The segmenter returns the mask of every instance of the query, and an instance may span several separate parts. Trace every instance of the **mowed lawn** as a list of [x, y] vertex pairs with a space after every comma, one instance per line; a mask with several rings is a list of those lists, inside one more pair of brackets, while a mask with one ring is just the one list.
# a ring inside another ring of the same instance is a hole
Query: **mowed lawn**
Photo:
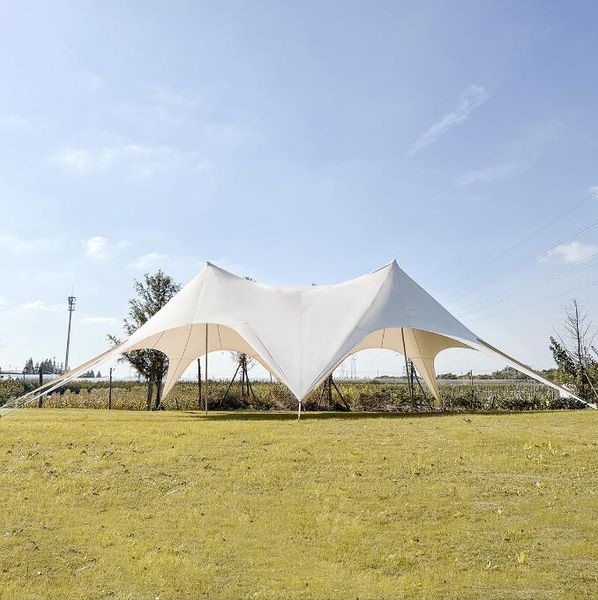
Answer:
[[0, 419], [0, 598], [126, 598], [130, 599], [353, 598], [484, 598], [598, 598], [598, 505], [597, 414], [589, 410], [521, 414], [412, 416], [306, 414], [300, 423], [290, 414], [254, 413], [203, 414], [176, 412], [151, 413], [108, 411], [26, 409]]

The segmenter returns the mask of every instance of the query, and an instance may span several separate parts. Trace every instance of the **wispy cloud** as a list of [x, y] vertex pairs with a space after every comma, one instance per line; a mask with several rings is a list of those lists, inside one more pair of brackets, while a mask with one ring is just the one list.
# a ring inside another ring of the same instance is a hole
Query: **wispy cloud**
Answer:
[[501, 164], [493, 165], [482, 169], [470, 171], [463, 174], [455, 179], [456, 185], [463, 187], [479, 183], [486, 183], [506, 179], [529, 168], [529, 163], [519, 162], [510, 162]]
[[86, 71], [79, 75], [79, 80], [82, 85], [86, 88], [93, 92], [100, 90], [104, 88], [106, 84], [104, 78], [100, 75], [96, 73]]
[[66, 170], [81, 174], [104, 173], [113, 170], [121, 169], [135, 179], [145, 179], [153, 175], [183, 167], [191, 171], [199, 172], [209, 168], [209, 164], [195, 151], [186, 151], [174, 147], [161, 145], [125, 144], [97, 149], [91, 149], [80, 147], [65, 147], [58, 150], [50, 156], [50, 161]]
[[131, 267], [139, 269], [145, 269], [153, 265], [157, 262], [166, 258], [168, 256], [165, 254], [155, 253], [151, 252], [153, 253], [148, 253], [141, 256], [131, 263], [130, 264]]
[[28, 127], [31, 122], [30, 118], [18, 113], [12, 113], [10, 114], [0, 115], [0, 129], [5, 130], [20, 130]]
[[583, 262], [598, 254], [598, 245], [592, 244], [584, 244], [577, 241], [558, 245], [552, 250], [544, 254], [539, 257], [540, 260], [545, 260], [551, 257], [558, 259], [566, 263], [578, 263]]
[[416, 141], [408, 152], [408, 156], [412, 156], [426, 147], [432, 144], [454, 127], [463, 124], [467, 119], [473, 110], [483, 104], [491, 97], [485, 87], [473, 84], [463, 91], [458, 100], [456, 108], [452, 111], [442, 116], [440, 120], [427, 129]]
[[154, 103], [165, 107], [178, 109], [185, 108], [191, 109], [197, 107], [197, 102], [194, 98], [168, 88], [160, 87], [151, 92], [151, 98]]
[[90, 238], [84, 242], [85, 251], [86, 255], [91, 257], [95, 259], [105, 259], [108, 255], [108, 239], [102, 236], [98, 235]]
[[22, 304], [20, 308], [27, 311], [38, 312], [54, 312], [65, 307], [61, 304], [48, 304], [43, 300], [37, 300]]
[[79, 319], [78, 321], [82, 323], [95, 324], [111, 324], [120, 322], [120, 319], [115, 317], [105, 316], [87, 316]]
[[38, 251], [42, 249], [46, 249], [51, 246], [54, 240], [47, 238], [40, 237], [30, 238], [19, 237], [12, 234], [0, 233], [0, 250], [3, 252], [10, 252], [14, 254], [21, 254], [33, 251]]

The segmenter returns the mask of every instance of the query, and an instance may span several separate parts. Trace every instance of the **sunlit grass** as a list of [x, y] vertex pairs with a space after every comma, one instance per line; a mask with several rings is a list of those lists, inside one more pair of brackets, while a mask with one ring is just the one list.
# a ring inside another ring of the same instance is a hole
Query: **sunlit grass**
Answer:
[[0, 421], [0, 484], [3, 505], [0, 514], [0, 598], [126, 598], [137, 599], [214, 598], [593, 598], [598, 592], [596, 414], [590, 411], [488, 415], [407, 416], [306, 414], [300, 423], [293, 414], [265, 413], [240, 414], [156, 413], [32, 409], [15, 412]]

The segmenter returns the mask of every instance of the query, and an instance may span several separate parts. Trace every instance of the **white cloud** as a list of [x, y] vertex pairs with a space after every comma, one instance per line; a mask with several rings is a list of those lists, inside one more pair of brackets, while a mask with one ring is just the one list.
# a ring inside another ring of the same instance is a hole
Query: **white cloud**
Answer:
[[22, 309], [27, 311], [46, 312], [53, 312], [65, 307], [61, 304], [55, 304], [51, 305], [47, 304], [44, 300], [35, 300], [37, 301], [28, 302], [21, 305]]
[[455, 110], [446, 114], [436, 123], [431, 126], [421, 135], [408, 152], [408, 156], [412, 156], [424, 148], [434, 143], [443, 135], [455, 126], [463, 124], [467, 119], [473, 110], [487, 101], [490, 97], [489, 92], [482, 86], [473, 84], [464, 90], [460, 96]]
[[518, 162], [511, 162], [502, 164], [494, 165], [483, 169], [471, 171], [463, 174], [455, 179], [455, 183], [459, 186], [463, 187], [479, 183], [485, 183], [505, 179], [527, 169], [529, 165]]
[[67, 171], [74, 171], [81, 174], [102, 173], [119, 169], [123, 170], [135, 179], [145, 179], [153, 175], [179, 168], [187, 168], [194, 171], [201, 171], [209, 167], [196, 151], [184, 151], [174, 147], [162, 145], [125, 144], [92, 150], [79, 147], [66, 147], [58, 150], [50, 156], [50, 161], [60, 166]]
[[11, 113], [13, 114], [0, 115], [0, 129], [5, 130], [20, 130], [28, 127], [31, 122], [30, 118], [18, 113]]
[[78, 77], [82, 85], [87, 88], [91, 91], [97, 91], [105, 87], [105, 81], [102, 76], [96, 73], [88, 72], [84, 72]]
[[85, 253], [89, 256], [95, 259], [102, 259], [107, 257], [107, 249], [108, 239], [102, 236], [97, 235], [90, 238], [84, 243], [85, 249]]
[[538, 257], [542, 260], [552, 257], [559, 259], [567, 263], [579, 263], [585, 261], [598, 254], [598, 245], [592, 244], [584, 244], [577, 241], [558, 245], [552, 250]]
[[83, 323], [96, 324], [111, 324], [120, 322], [120, 319], [114, 317], [104, 316], [87, 316], [79, 319], [79, 322]]
[[55, 162], [66, 168], [82, 172], [91, 170], [94, 166], [94, 158], [89, 151], [81, 148], [64, 148], [55, 153], [51, 158]]
[[131, 263], [130, 262], [130, 266], [136, 268], [141, 269], [145, 269], [151, 266], [157, 262], [167, 257], [166, 254], [155, 253], [151, 252], [141, 256]]
[[0, 249], [4, 252], [11, 252], [15, 254], [22, 254], [32, 251], [36, 251], [49, 248], [54, 240], [47, 238], [38, 237], [34, 238], [24, 238], [9, 234], [0, 233]]
[[194, 108], [197, 104], [193, 98], [167, 88], [157, 88], [152, 94], [152, 98], [155, 103], [170, 108], [175, 108], [179, 109], [184, 108]]

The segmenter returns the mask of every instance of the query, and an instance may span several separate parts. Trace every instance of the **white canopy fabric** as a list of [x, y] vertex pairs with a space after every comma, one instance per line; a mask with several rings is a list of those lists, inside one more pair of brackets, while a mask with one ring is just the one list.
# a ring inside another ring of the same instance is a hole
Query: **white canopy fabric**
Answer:
[[384, 348], [401, 353], [411, 359], [433, 395], [439, 398], [434, 362], [439, 352], [449, 348], [468, 348], [488, 353], [538, 381], [559, 391], [560, 395], [577, 398], [567, 390], [538, 375], [530, 368], [482, 340], [452, 315], [392, 261], [374, 272], [340, 284], [305, 287], [272, 287], [237, 276], [210, 263], [155, 315], [123, 343], [94, 358], [47, 385], [42, 393], [47, 393], [98, 363], [125, 352], [141, 349], [154, 349], [165, 353], [170, 361], [164, 388], [164, 398], [193, 361], [209, 352], [224, 350], [242, 352], [252, 356], [291, 390], [299, 402], [315, 388], [348, 356], [363, 349]]

